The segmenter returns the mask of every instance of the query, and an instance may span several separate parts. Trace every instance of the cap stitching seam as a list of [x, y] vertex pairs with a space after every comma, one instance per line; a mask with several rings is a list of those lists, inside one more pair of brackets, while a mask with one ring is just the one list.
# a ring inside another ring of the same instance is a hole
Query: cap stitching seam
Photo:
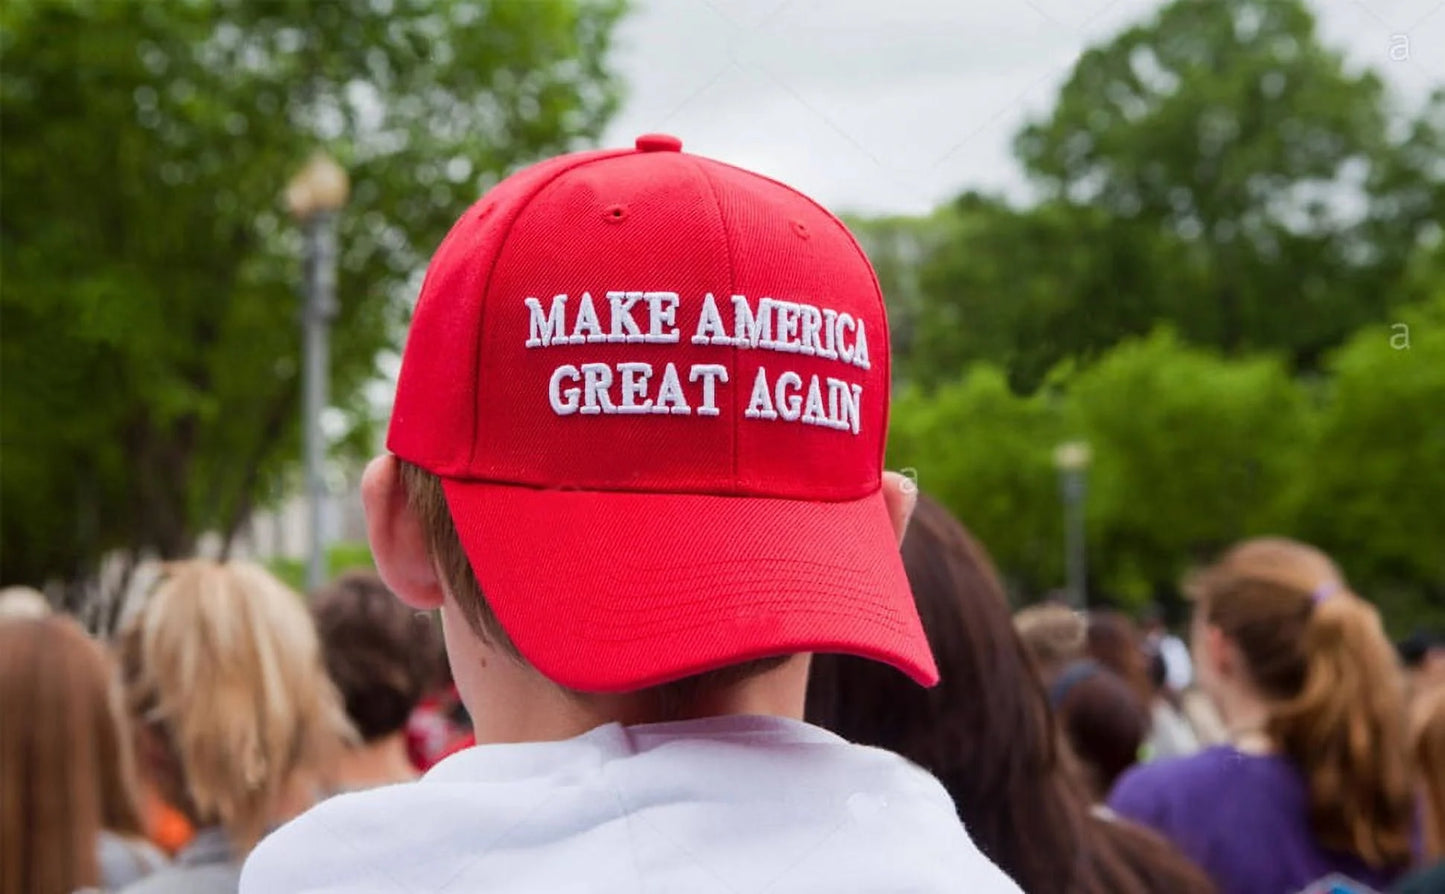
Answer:
[[[501, 254], [505, 249], [513, 228], [538, 195], [562, 176], [584, 166], [629, 154], [628, 150], [619, 149], [607, 153], [576, 160], [554, 172], [518, 202], [505, 228], [498, 236], [497, 249], [489, 260], [483, 282], [483, 292], [479, 300], [480, 306], [476, 339], [472, 361], [472, 378], [477, 384], [480, 394], [482, 347], [486, 325], [487, 296], [492, 287], [493, 275]], [[467, 457], [468, 468], [476, 465], [479, 448], [479, 435], [480, 414], [473, 401], [470, 447]], [[485, 201], [485, 195], [477, 201]]]
[[710, 162], [767, 182], [783, 189], [806, 202], [819, 211], [839, 230], [852, 246], [857, 255], [868, 267], [876, 296], [879, 302], [884, 333], [884, 344], [889, 345], [890, 350], [885, 352], [882, 359], [883, 364], [885, 395], [884, 412], [876, 449], [880, 458], [880, 479], [881, 475], [881, 464], [886, 444], [889, 416], [888, 398], [891, 397], [891, 335], [886, 304], [876, 272], [870, 260], [848, 228], [830, 211], [814, 199], [794, 187], [766, 175], [714, 159], [708, 159]]
[[[703, 164], [697, 158], [692, 158], [693, 163], [714, 202], [723, 234], [728, 260], [728, 300], [731, 300], [735, 284], [735, 266], [732, 239], [716, 187]], [[740, 487], [739, 460], [740, 434], [740, 414], [732, 411], [732, 431], [731, 458], [733, 487]], [[734, 391], [738, 388], [737, 380], [740, 364], [740, 350], [735, 344], [732, 348], [732, 367], [731, 374], [734, 380]], [[736, 410], [736, 401], [734, 397], [734, 410]]]

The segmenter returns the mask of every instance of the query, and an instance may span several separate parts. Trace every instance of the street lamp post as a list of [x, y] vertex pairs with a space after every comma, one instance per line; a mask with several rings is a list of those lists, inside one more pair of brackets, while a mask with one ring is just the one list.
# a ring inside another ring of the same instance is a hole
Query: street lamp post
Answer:
[[312, 590], [322, 585], [326, 578], [324, 511], [326, 488], [323, 472], [325, 453], [320, 417], [328, 401], [329, 327], [336, 314], [336, 215], [348, 199], [349, 183], [346, 172], [326, 154], [318, 151], [291, 181], [286, 190], [286, 201], [293, 216], [304, 228], [304, 278], [305, 298], [302, 313], [303, 339], [303, 452], [307, 498], [308, 538], [307, 587]]
[[1092, 457], [1087, 443], [1070, 442], [1057, 446], [1053, 458], [1060, 473], [1061, 493], [1065, 511], [1066, 555], [1069, 605], [1081, 611], [1087, 604], [1086, 581], [1086, 554], [1084, 508], [1086, 489], [1086, 472]]

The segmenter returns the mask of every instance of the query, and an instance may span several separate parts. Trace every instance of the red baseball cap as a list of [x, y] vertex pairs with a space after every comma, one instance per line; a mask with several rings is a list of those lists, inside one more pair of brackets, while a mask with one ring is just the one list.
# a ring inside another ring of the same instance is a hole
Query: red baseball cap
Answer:
[[752, 659], [799, 652], [843, 652], [888, 662], [928, 686], [938, 674], [912, 598], [880, 488], [890, 384], [884, 303], [872, 267], [842, 223], [813, 201], [775, 180], [683, 152], [673, 136], [647, 135], [633, 149], [575, 153], [545, 161], [505, 179], [468, 210], [445, 238], [428, 269], [405, 349], [388, 439], [391, 452], [440, 476], [456, 528], [488, 603], [523, 656], [550, 680], [581, 691], [626, 692]]

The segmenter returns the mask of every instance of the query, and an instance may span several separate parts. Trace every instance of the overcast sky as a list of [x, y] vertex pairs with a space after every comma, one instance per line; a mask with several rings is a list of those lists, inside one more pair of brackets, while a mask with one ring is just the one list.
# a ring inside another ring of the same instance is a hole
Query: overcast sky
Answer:
[[[640, 132], [663, 131], [682, 138], [686, 150], [727, 160], [789, 182], [836, 211], [923, 213], [968, 187], [1024, 195], [1024, 180], [1010, 153], [1010, 140], [1025, 120], [1045, 112], [1081, 50], [1150, 15], [1160, 0], [634, 0], [636, 8], [617, 33], [616, 61], [628, 84], [628, 98], [605, 135], [604, 145], [628, 145]], [[1445, 85], [1445, 0], [1313, 0], [1325, 42], [1343, 49], [1352, 65], [1377, 69], [1405, 103], [1419, 104], [1432, 87]], [[1407, 60], [1391, 59], [1392, 42], [1407, 49]]]

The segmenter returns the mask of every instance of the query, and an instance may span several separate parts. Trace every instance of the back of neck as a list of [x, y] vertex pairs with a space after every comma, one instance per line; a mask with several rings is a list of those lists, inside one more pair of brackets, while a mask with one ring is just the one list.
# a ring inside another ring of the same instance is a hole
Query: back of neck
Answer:
[[339, 761], [334, 783], [337, 788], [356, 789], [416, 780], [419, 774], [408, 757], [404, 733], [399, 731], [346, 752]]

